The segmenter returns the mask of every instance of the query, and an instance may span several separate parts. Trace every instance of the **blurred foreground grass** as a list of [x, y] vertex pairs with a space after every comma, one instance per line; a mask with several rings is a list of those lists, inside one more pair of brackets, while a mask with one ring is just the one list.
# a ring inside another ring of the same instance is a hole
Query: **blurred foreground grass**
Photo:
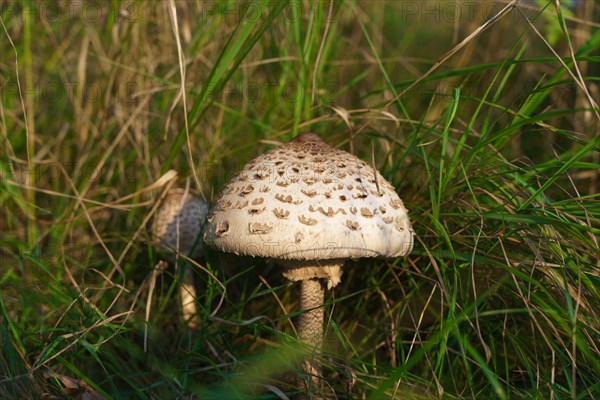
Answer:
[[452, 2], [446, 1], [220, 2], [1, 2], [0, 56], [0, 398], [105, 397], [116, 398], [296, 398], [305, 389], [296, 383], [299, 353], [289, 318], [297, 314], [296, 288], [284, 283], [277, 268], [261, 260], [238, 260], [209, 252], [203, 268], [195, 268], [201, 329], [187, 332], [178, 312], [175, 269], [152, 272], [160, 257], [150, 248], [144, 228], [156, 190], [147, 190], [166, 170], [175, 169], [210, 201], [232, 174], [253, 157], [307, 129], [318, 133], [328, 142], [375, 163], [406, 203], [417, 235], [415, 250], [405, 259], [348, 263], [341, 285], [327, 295], [328, 324], [326, 349], [321, 361], [329, 384], [324, 395], [340, 398], [592, 398], [600, 395], [600, 258], [599, 145], [600, 5], [594, 1], [548, 2]]

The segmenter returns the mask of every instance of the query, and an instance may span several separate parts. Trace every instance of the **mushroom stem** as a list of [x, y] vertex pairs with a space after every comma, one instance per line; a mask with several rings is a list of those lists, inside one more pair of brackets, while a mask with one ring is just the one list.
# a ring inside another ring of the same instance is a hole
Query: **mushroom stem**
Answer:
[[343, 260], [339, 259], [327, 259], [316, 262], [304, 260], [286, 260], [278, 262], [286, 269], [283, 273], [286, 278], [294, 282], [300, 282], [300, 310], [304, 312], [298, 316], [298, 336], [301, 341], [311, 348], [311, 356], [302, 362], [302, 367], [307, 376], [312, 387], [319, 390], [322, 377], [321, 370], [314, 357], [320, 355], [323, 342], [324, 310], [324, 299], [325, 283], [329, 290], [336, 286], [341, 280]]
[[299, 316], [299, 338], [305, 343], [316, 349], [320, 349], [322, 343], [323, 335], [324, 307], [323, 309], [324, 295], [324, 289], [321, 283], [320, 279], [308, 279], [301, 281], [300, 310], [307, 310]]
[[186, 263], [183, 268], [180, 284], [180, 295], [182, 306], [183, 318], [189, 329], [194, 329], [198, 328], [198, 320], [196, 304], [196, 289], [195, 291], [193, 272], [191, 266]]
[[303, 367], [304, 371], [308, 376], [309, 380], [314, 386], [318, 387], [321, 374], [320, 368], [313, 357], [320, 354], [323, 338], [323, 333], [324, 311], [323, 305], [324, 301], [324, 289], [320, 279], [306, 279], [301, 281], [300, 296], [300, 308], [303, 312], [299, 317], [299, 336], [300, 340], [310, 346], [312, 351], [312, 356], [303, 362]]

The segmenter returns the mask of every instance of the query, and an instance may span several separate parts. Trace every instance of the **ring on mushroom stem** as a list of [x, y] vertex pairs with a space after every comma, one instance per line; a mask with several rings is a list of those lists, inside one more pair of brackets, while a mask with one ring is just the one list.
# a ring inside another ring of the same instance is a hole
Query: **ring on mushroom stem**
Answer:
[[[413, 245], [413, 232], [407, 211], [392, 185], [383, 178], [379, 172], [362, 160], [349, 153], [331, 147], [313, 133], [301, 133], [294, 139], [250, 161], [237, 176], [227, 183], [208, 216], [205, 237], [206, 243], [222, 251], [238, 254], [271, 258], [284, 268], [283, 275], [292, 281], [301, 281], [300, 308], [305, 311], [299, 318], [299, 335], [301, 340], [318, 351], [323, 341], [324, 291], [322, 280], [330, 290], [340, 282], [344, 260], [371, 257], [400, 257], [409, 253]], [[318, 385], [321, 373], [317, 363], [305, 361], [303, 366], [312, 383]]]

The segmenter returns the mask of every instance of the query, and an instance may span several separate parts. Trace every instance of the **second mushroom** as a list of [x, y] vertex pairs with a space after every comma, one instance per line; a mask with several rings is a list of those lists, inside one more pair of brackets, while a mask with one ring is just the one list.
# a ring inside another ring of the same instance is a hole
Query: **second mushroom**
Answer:
[[[166, 251], [165, 257], [176, 265], [180, 255], [188, 256], [193, 259], [201, 258], [203, 254], [201, 235], [208, 209], [207, 203], [180, 187], [169, 191], [153, 218], [150, 228], [153, 244]], [[196, 310], [196, 296], [192, 268], [188, 262], [184, 261], [180, 287], [180, 295], [184, 320], [189, 328], [194, 329], [198, 327], [198, 316]]]

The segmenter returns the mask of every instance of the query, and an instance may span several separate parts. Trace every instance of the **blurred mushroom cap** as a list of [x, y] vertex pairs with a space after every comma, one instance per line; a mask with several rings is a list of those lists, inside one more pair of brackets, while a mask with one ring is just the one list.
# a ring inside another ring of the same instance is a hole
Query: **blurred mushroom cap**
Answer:
[[153, 219], [151, 226], [152, 243], [159, 248], [176, 252], [195, 258], [199, 258], [203, 252], [201, 235], [208, 211], [208, 205], [202, 200], [181, 188], [177, 188], [170, 190], [162, 202]]

